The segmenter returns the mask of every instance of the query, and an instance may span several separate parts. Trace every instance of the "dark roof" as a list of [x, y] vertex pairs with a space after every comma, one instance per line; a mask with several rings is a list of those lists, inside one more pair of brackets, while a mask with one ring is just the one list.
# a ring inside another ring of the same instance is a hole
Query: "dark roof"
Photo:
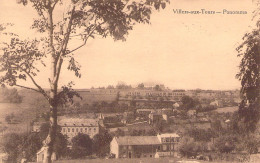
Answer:
[[122, 137], [116, 137], [116, 140], [119, 145], [156, 145], [161, 144], [157, 136], [124, 136]]

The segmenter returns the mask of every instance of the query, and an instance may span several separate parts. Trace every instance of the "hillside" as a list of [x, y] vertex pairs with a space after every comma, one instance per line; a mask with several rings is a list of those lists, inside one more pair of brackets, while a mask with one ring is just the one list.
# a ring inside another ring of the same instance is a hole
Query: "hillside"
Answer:
[[[78, 101], [81, 103], [86, 103], [91, 104], [94, 102], [98, 102], [102, 101], [111, 102], [115, 100], [118, 92], [114, 91], [99, 89], [89, 89], [87, 90], [75, 90], [79, 93], [82, 98], [82, 100], [78, 99], [80, 98], [76, 98], [73, 100]], [[23, 103], [30, 104], [34, 103], [35, 100], [43, 99], [44, 101], [44, 97], [40, 94], [34, 91], [28, 90], [19, 90], [19, 93], [22, 97], [23, 95]]]

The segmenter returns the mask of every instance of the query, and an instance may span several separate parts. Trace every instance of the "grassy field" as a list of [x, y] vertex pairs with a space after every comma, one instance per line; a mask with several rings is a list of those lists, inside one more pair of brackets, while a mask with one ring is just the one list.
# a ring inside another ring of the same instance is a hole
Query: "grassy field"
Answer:
[[175, 158], [157, 158], [159, 159], [153, 158], [140, 158], [138, 159], [100, 159], [76, 160], [68, 160], [58, 161], [54, 161], [54, 163], [234, 163], [236, 162], [218, 161], [210, 161], [192, 160], [183, 160]]

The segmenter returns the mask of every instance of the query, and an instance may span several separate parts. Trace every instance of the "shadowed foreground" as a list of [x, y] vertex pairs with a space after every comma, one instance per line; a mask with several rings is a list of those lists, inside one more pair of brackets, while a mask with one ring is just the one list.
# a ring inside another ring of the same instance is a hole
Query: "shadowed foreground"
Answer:
[[184, 160], [173, 158], [161, 158], [157, 159], [153, 158], [141, 158], [137, 159], [96, 159], [90, 160], [92, 159], [84, 160], [70, 160], [56, 161], [53, 163], [85, 163], [83, 162], [92, 163], [233, 163], [230, 161], [210, 161], [192, 160]]

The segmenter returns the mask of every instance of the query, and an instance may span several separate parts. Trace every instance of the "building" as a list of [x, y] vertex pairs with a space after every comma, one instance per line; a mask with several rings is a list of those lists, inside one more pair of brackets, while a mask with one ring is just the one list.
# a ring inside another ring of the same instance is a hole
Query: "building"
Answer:
[[159, 134], [156, 136], [132, 136], [114, 137], [110, 145], [110, 153], [116, 156], [114, 157], [117, 158], [135, 158], [154, 157], [158, 157], [161, 155], [168, 156], [172, 155], [172, 156], [176, 155], [176, 145], [179, 141], [180, 136], [174, 133], [170, 133], [168, 134]]
[[7, 158], [8, 160], [8, 154], [6, 153], [0, 153], [0, 163], [8, 163]]
[[187, 114], [189, 117], [193, 117], [196, 116], [197, 112], [196, 110], [189, 110], [187, 113]]
[[87, 134], [88, 135], [92, 138], [97, 134], [99, 133], [99, 120], [97, 119], [79, 118], [65, 117], [58, 117], [58, 124], [61, 128], [61, 133], [68, 136], [68, 140], [70, 140], [79, 133]]
[[147, 118], [149, 114], [157, 111], [154, 110], [156, 109], [137, 109], [136, 112], [139, 116], [147, 116]]
[[[47, 154], [47, 147], [43, 146], [37, 153], [37, 162], [44, 162], [44, 158]], [[57, 160], [56, 155], [54, 152], [51, 157], [51, 159], [52, 161]]]
[[161, 150], [159, 150], [155, 157], [163, 157], [172, 156], [177, 157], [177, 144], [180, 140], [180, 136], [178, 134], [174, 133], [167, 133], [163, 134], [158, 134], [157, 136], [159, 140], [161, 143]]
[[212, 106], [220, 107], [223, 107], [223, 102], [220, 100], [216, 100], [212, 102], [209, 104]]
[[168, 120], [168, 117], [170, 117], [166, 114], [156, 112], [154, 113], [150, 113], [149, 116], [149, 124], [156, 124], [166, 122], [167, 124]]

